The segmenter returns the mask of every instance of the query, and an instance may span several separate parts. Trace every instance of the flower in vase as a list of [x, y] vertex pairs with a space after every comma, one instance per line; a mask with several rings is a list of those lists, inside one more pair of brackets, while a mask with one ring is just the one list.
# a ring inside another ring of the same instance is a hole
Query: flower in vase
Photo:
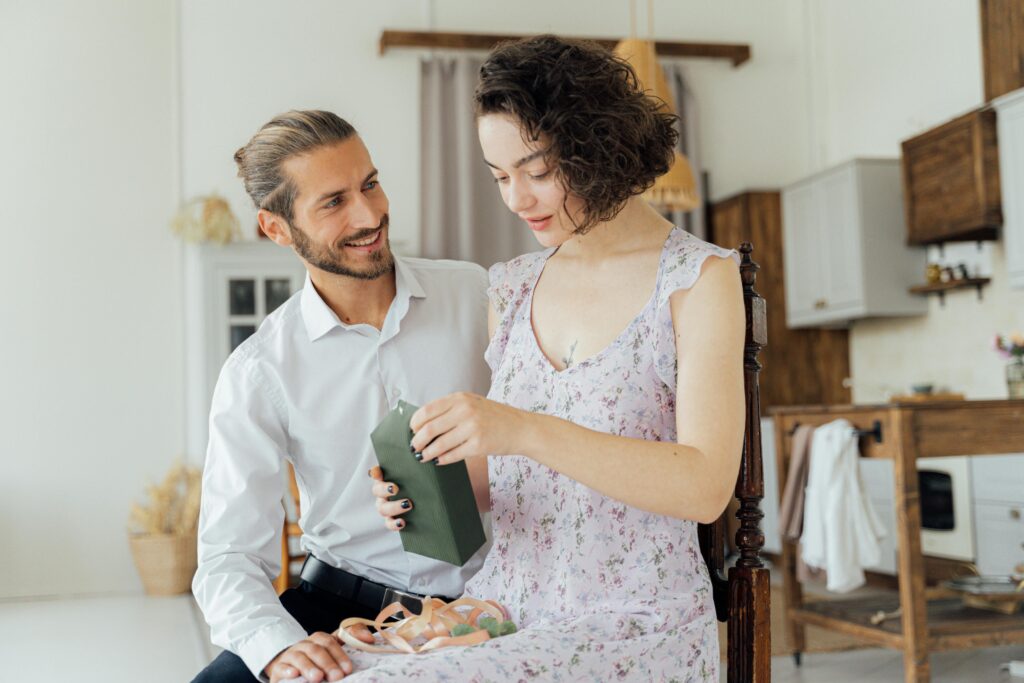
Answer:
[[1005, 359], [1024, 360], [1024, 336], [1019, 332], [1015, 332], [1008, 335], [997, 334], [994, 339], [994, 350]]

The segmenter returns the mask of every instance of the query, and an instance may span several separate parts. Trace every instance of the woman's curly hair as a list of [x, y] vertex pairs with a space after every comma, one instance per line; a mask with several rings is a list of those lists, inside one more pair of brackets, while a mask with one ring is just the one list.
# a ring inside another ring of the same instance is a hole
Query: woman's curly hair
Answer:
[[584, 201], [582, 221], [576, 225], [576, 233], [583, 234], [598, 223], [612, 219], [621, 211], [627, 200], [652, 186], [656, 178], [668, 171], [674, 159], [674, 150], [678, 134], [674, 126], [677, 117], [669, 111], [665, 103], [644, 94], [632, 66], [596, 43], [545, 35], [503, 44], [495, 48], [480, 69], [480, 77], [473, 97], [477, 116], [497, 113], [510, 115], [521, 124], [525, 141], [536, 141], [543, 136], [551, 140], [547, 158], [557, 170], [564, 188]]

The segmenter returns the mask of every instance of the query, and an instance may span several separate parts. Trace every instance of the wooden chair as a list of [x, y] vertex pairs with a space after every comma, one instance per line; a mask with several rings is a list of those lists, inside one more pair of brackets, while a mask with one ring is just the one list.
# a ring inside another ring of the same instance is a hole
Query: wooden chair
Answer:
[[[295, 554], [291, 552], [290, 539], [301, 537], [302, 532], [297, 522], [289, 522], [287, 514], [287, 503], [286, 507], [286, 514], [283, 529], [281, 556], [281, 563], [282, 567], [280, 575], [274, 581], [275, 588], [280, 595], [290, 586], [292, 576], [291, 571], [292, 563], [305, 558], [305, 554], [301, 553]], [[295, 508], [296, 520], [302, 514], [299, 505], [300, 498], [294, 470], [290, 462], [288, 466], [289, 484], [289, 492]]]
[[758, 522], [764, 517], [759, 504], [764, 492], [761, 451], [760, 408], [758, 377], [761, 367], [756, 356], [767, 343], [767, 327], [765, 301], [754, 291], [754, 282], [759, 266], [751, 260], [752, 244], [744, 241], [739, 248], [746, 317], [746, 336], [744, 358], [746, 421], [742, 458], [735, 490], [739, 505], [736, 515], [740, 525], [735, 537], [739, 558], [726, 577], [722, 575], [725, 559], [726, 512], [712, 524], [699, 524], [698, 531], [701, 550], [712, 582], [714, 602], [718, 620], [727, 623], [727, 680], [731, 683], [769, 683], [771, 675], [770, 607], [769, 571], [758, 556], [765, 539]]

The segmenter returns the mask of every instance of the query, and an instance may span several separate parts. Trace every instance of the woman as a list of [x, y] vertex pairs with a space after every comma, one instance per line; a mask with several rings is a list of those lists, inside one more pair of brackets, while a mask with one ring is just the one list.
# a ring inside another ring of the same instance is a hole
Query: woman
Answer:
[[[717, 630], [709, 581], [698, 547], [695, 523], [716, 520], [732, 494], [742, 446], [744, 397], [742, 367], [744, 316], [737, 254], [701, 241], [667, 222], [639, 196], [671, 163], [675, 138], [673, 118], [640, 92], [631, 67], [597, 46], [545, 36], [496, 48], [484, 65], [475, 97], [482, 152], [508, 208], [523, 218], [545, 250], [494, 266], [490, 271], [491, 339], [486, 356], [494, 374], [488, 398], [461, 393], [427, 403], [413, 418], [413, 448], [440, 465], [466, 460], [480, 499], [491, 504], [494, 543], [481, 572], [465, 587], [469, 596], [498, 601], [508, 608], [520, 631], [474, 647], [449, 649], [414, 657], [354, 655], [357, 680], [436, 680], [450, 674], [454, 680], [718, 680]], [[389, 499], [388, 482], [378, 482], [373, 489], [390, 529], [401, 529], [402, 494]]]

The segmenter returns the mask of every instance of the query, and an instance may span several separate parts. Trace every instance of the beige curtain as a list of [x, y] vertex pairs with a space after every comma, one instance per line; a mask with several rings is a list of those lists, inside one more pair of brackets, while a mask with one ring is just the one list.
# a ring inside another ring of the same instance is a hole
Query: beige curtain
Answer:
[[472, 97], [483, 55], [461, 54], [456, 56], [437, 56], [421, 59], [421, 254], [429, 258], [443, 258], [473, 261], [485, 267], [540, 248], [525, 224], [505, 206], [482, 155], [478, 141], [472, 103]]
[[[421, 254], [428, 258], [443, 258], [473, 261], [485, 267], [540, 248], [523, 222], [505, 207], [482, 156], [477, 136], [472, 104], [472, 97], [483, 56], [469, 53], [450, 56], [434, 56], [421, 59]], [[669, 62], [664, 67], [677, 112], [681, 115], [680, 148], [689, 158], [698, 180], [702, 182], [697, 136], [696, 105], [692, 91], [687, 87], [684, 70], [680, 64]], [[695, 211], [667, 214], [669, 219], [701, 238], [706, 236], [702, 206]]]

